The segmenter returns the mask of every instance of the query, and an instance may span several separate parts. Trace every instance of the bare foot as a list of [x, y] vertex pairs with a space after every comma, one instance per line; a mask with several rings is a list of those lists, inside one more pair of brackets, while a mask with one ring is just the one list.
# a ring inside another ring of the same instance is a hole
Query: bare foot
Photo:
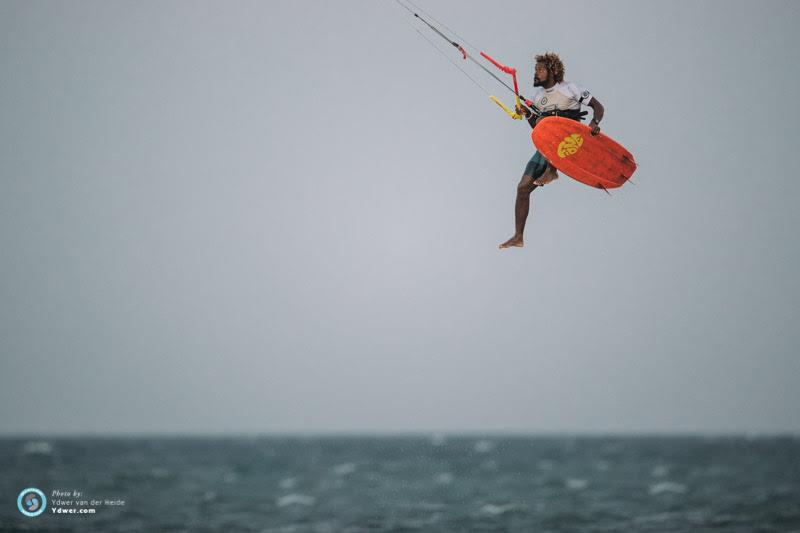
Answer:
[[503, 243], [498, 246], [501, 249], [512, 247], [523, 247], [524, 245], [522, 236], [516, 236], [515, 236]]
[[537, 179], [533, 182], [535, 185], [542, 186], [547, 184], [559, 178], [556, 170], [552, 166], [548, 166], [545, 172]]

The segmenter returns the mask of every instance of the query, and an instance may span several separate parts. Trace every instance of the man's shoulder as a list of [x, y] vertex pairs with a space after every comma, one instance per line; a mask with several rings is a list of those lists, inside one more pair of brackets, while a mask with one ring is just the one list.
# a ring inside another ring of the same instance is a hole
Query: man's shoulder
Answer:
[[588, 92], [582, 84], [572, 81], [565, 81], [558, 84], [559, 90], [572, 94], [580, 94], [584, 92], [584, 91]]
[[531, 92], [531, 97], [535, 97], [540, 95], [545, 92], [545, 89], [542, 87], [534, 87], [532, 94]]

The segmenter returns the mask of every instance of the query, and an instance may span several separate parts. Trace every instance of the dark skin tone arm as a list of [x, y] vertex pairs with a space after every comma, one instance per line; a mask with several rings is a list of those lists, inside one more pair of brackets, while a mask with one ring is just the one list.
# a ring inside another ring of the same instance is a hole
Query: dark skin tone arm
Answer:
[[599, 124], [602, 120], [604, 113], [604, 106], [597, 99], [593, 97], [589, 103], [589, 107], [593, 108], [593, 117], [591, 122], [590, 120], [589, 126], [592, 130], [592, 135], [595, 135], [600, 132]]

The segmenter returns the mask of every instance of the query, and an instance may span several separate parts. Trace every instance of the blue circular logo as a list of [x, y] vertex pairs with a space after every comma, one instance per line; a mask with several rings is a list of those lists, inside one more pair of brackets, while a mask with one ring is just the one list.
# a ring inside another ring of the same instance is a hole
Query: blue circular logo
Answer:
[[46, 498], [43, 492], [36, 488], [26, 488], [20, 492], [17, 501], [19, 511], [26, 516], [33, 517], [40, 515], [44, 512], [46, 505]]

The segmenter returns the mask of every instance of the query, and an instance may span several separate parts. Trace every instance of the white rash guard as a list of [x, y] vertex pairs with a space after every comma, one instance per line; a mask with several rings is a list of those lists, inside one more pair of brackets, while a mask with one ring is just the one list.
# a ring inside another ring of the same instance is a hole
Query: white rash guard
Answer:
[[561, 82], [548, 89], [541, 87], [537, 87], [531, 98], [532, 101], [539, 112], [548, 112], [558, 110], [580, 110], [581, 105], [588, 105], [592, 99], [591, 93], [583, 87], [573, 82]]

